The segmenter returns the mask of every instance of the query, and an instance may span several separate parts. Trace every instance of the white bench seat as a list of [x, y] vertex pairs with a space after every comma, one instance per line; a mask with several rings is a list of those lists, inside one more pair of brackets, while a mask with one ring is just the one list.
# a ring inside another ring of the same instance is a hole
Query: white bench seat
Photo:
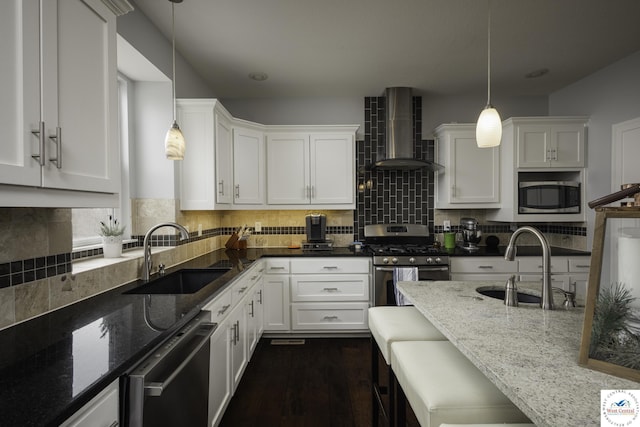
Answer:
[[[443, 423], [513, 423], [530, 422], [526, 416], [500, 391], [460, 352], [449, 341], [406, 341], [391, 343], [391, 366], [400, 387], [422, 427], [438, 427]], [[405, 406], [398, 404], [398, 412]]]

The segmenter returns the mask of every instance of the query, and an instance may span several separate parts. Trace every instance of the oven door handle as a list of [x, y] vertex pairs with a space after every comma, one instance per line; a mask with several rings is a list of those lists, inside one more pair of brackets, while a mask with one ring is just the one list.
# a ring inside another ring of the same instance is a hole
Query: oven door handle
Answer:
[[[449, 270], [448, 266], [419, 266], [421, 267], [416, 267], [418, 268], [418, 272], [430, 272], [449, 271]], [[391, 267], [375, 267], [376, 271], [385, 272], [393, 272], [395, 268]]]
[[[193, 333], [199, 336], [195, 338], [190, 351], [184, 358], [163, 380], [155, 382], [145, 382], [144, 387], [144, 394], [147, 396], [161, 396], [162, 393], [189, 363], [202, 348], [202, 347], [208, 343], [216, 328], [217, 328], [217, 324], [208, 322], [204, 322], [199, 324]], [[180, 340], [175, 343], [175, 347], [179, 347]], [[189, 339], [188, 335], [184, 335], [182, 339]]]

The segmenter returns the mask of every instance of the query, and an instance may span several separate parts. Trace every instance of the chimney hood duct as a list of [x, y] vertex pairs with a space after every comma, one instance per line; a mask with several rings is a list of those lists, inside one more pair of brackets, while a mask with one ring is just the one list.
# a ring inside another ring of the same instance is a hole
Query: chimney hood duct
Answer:
[[374, 169], [403, 170], [427, 169], [433, 171], [443, 168], [443, 166], [428, 160], [416, 159], [414, 156], [414, 147], [413, 108], [413, 101], [411, 88], [405, 87], [394, 87], [385, 89], [386, 101], [386, 158], [378, 161], [374, 164]]

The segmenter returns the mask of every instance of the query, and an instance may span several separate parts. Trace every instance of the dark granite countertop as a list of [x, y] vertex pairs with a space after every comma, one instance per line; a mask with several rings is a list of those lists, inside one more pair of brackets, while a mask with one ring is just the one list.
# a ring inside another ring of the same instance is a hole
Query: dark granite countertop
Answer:
[[[167, 339], [170, 335], [198, 314], [202, 307], [224, 289], [252, 262], [262, 257], [369, 257], [368, 251], [354, 251], [347, 248], [335, 248], [329, 251], [303, 251], [299, 249], [266, 248], [239, 250], [218, 250], [186, 262], [167, 271], [167, 273], [183, 268], [202, 268], [225, 265], [232, 268], [229, 272], [194, 294], [186, 295], [144, 295], [123, 293], [143, 284], [138, 280], [9, 328], [0, 332], [0, 425], [5, 426], [34, 426], [57, 425], [74, 413], [101, 390], [133, 367], [137, 362]], [[459, 249], [452, 251], [451, 256], [504, 256], [504, 246], [493, 252], [482, 246], [479, 251], [471, 254]], [[540, 248], [523, 246], [518, 248], [519, 255], [541, 255]], [[552, 255], [590, 255], [586, 252], [553, 248]], [[145, 309], [156, 327], [167, 328], [163, 331], [153, 330], [145, 319]]]
[[[479, 246], [478, 251], [472, 252], [467, 251], [459, 247], [451, 250], [445, 250], [451, 257], [466, 257], [499, 256], [504, 257], [506, 246], [491, 247], [485, 246]], [[590, 256], [590, 252], [556, 247], [551, 247], [551, 256]], [[542, 256], [542, 248], [539, 246], [518, 246], [516, 252], [516, 256]]]
[[[184, 268], [201, 268], [224, 265], [232, 267], [229, 272], [194, 294], [186, 295], [155, 295], [125, 294], [125, 292], [141, 285], [142, 281], [134, 281], [104, 293], [0, 331], [0, 425], [4, 427], [58, 425], [79, 409], [102, 389], [132, 368], [134, 364], [167, 339], [170, 335], [196, 316], [203, 306], [225, 288], [253, 261], [265, 256], [286, 256], [305, 257], [328, 256], [368, 256], [362, 252], [355, 252], [341, 247], [330, 251], [306, 251], [275, 248], [234, 251], [218, 250], [186, 262], [166, 272]], [[145, 308], [155, 327], [167, 329], [163, 332], [152, 329], [145, 320]]]

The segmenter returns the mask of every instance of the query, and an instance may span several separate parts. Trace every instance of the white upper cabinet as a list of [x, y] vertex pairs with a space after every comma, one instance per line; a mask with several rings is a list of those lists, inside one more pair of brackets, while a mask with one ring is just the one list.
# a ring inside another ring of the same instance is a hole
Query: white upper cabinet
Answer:
[[[12, 185], [90, 192], [115, 193], [119, 191], [120, 169], [117, 117], [116, 16], [101, 0], [34, 0], [1, 2], [0, 23], [3, 41], [0, 46], [5, 59], [0, 67], [3, 97], [0, 101], [0, 120], [3, 128], [8, 131], [0, 158], [0, 183]], [[39, 199], [40, 194], [31, 188], [27, 199], [19, 201], [26, 206], [47, 204]], [[2, 191], [16, 191], [3, 187]]]
[[233, 127], [233, 182], [234, 186], [233, 193], [233, 203], [237, 205], [259, 205], [260, 208], [264, 203], [264, 133], [246, 126], [239, 125]]
[[581, 119], [576, 121], [570, 120], [544, 120], [521, 118], [523, 119], [512, 119], [517, 143], [517, 168], [580, 168], [585, 166], [585, 121]]
[[282, 128], [268, 133], [266, 150], [267, 156], [267, 204], [282, 207], [299, 208], [310, 205], [331, 208], [352, 209], [355, 205], [354, 181], [355, 177], [355, 126], [346, 126], [342, 129], [332, 127], [323, 131], [314, 131], [300, 127], [291, 127], [292, 132], [282, 132]]
[[181, 99], [177, 101], [177, 117], [187, 144], [184, 160], [178, 162], [180, 170], [180, 210], [209, 210], [214, 209], [220, 204], [229, 207], [231, 202], [233, 185], [231, 140], [232, 136], [231, 115], [215, 100]]
[[440, 209], [452, 208], [456, 209], [467, 208], [499, 208], [500, 197], [499, 193], [500, 177], [500, 148], [479, 148], [476, 143], [475, 130], [475, 124], [445, 124], [438, 127], [435, 132], [436, 138], [437, 161], [446, 167], [436, 173], [436, 189], [435, 208]]

